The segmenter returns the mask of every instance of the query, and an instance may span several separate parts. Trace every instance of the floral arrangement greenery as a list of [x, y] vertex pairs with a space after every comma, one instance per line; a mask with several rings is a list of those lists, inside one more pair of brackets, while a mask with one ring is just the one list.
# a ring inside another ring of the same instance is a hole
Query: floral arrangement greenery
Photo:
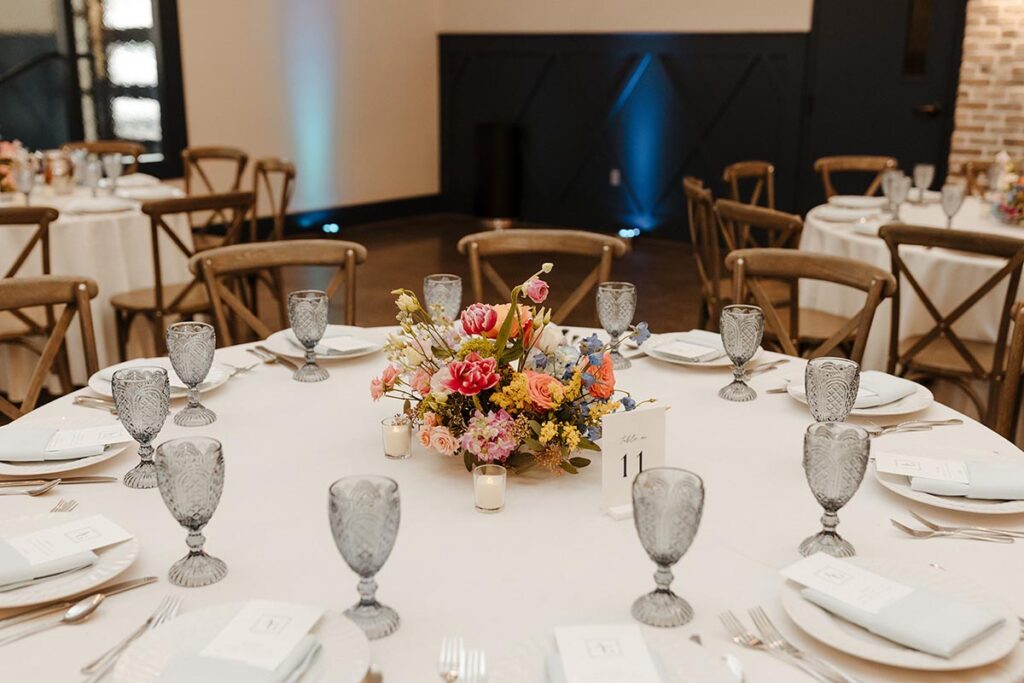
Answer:
[[1001, 221], [1008, 224], [1020, 226], [1024, 225], [1024, 181], [1019, 180], [1010, 186], [1003, 196], [1002, 200], [995, 206], [995, 210]]
[[[439, 308], [428, 312], [411, 290], [394, 290], [401, 332], [390, 336], [386, 348], [389, 364], [371, 381], [370, 394], [375, 401], [386, 396], [404, 401], [403, 413], [413, 426], [422, 446], [450, 457], [460, 453], [468, 470], [481, 463], [500, 463], [518, 472], [537, 465], [553, 473], [576, 473], [591, 462], [577, 452], [598, 449], [602, 416], [620, 409], [633, 410], [638, 403], [626, 392], [617, 389], [609, 349], [595, 334], [572, 346], [551, 322], [551, 310], [540, 306], [547, 298], [549, 285], [541, 276], [553, 270], [550, 263], [512, 290], [509, 303], [494, 305], [476, 302], [463, 310], [458, 320], [448, 320]], [[639, 323], [625, 336], [641, 343], [650, 335], [646, 323]]]

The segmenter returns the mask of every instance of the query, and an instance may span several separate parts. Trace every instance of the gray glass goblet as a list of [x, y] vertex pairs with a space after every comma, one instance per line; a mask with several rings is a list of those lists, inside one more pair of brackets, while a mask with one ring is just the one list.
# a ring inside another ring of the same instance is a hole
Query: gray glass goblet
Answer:
[[118, 417], [125, 428], [139, 444], [138, 453], [141, 463], [125, 474], [123, 481], [127, 487], [141, 489], [157, 487], [156, 475], [153, 465], [153, 448], [151, 444], [162, 428], [169, 411], [169, 384], [167, 370], [159, 367], [133, 367], [116, 371], [112, 377], [112, 391]]
[[720, 320], [721, 335], [724, 348], [733, 363], [733, 382], [719, 390], [718, 395], [725, 400], [743, 402], [754, 400], [758, 395], [745, 381], [745, 366], [758, 350], [763, 336], [764, 324], [763, 312], [759, 307], [751, 305], [736, 304], [724, 307]]
[[632, 487], [633, 513], [636, 530], [645, 550], [658, 567], [654, 575], [657, 588], [634, 602], [631, 612], [634, 618], [643, 623], [659, 627], [677, 627], [689, 622], [693, 616], [692, 606], [669, 589], [674, 577], [670, 569], [690, 547], [700, 523], [704, 504], [704, 486], [700, 477], [686, 470], [668, 467], [659, 467], [642, 471], [635, 477]]
[[216, 414], [201, 404], [198, 387], [205, 379], [212, 365], [216, 343], [216, 335], [213, 325], [201, 322], [179, 322], [169, 326], [166, 333], [166, 339], [170, 360], [175, 372], [188, 389], [188, 405], [174, 416], [173, 420], [176, 425], [192, 427], [209, 425], [216, 421]]
[[438, 313], [449, 322], [457, 319], [461, 310], [462, 290], [462, 280], [459, 276], [452, 274], [433, 274], [424, 277], [423, 288], [424, 300], [427, 310], [433, 318], [438, 319]]
[[597, 309], [599, 319], [604, 330], [610, 336], [609, 347], [614, 369], [619, 370], [631, 367], [631, 362], [620, 353], [619, 348], [621, 335], [628, 330], [634, 316], [637, 302], [637, 294], [635, 286], [631, 283], [625, 282], [606, 282], [599, 285], [597, 291]]
[[837, 511], [849, 502], [860, 486], [868, 463], [870, 448], [869, 434], [861, 427], [846, 423], [818, 423], [809, 426], [804, 436], [803, 465], [808, 483], [815, 497], [824, 510], [821, 520], [823, 527], [822, 531], [805, 539], [799, 546], [799, 552], [804, 556], [809, 556], [817, 552], [823, 552], [836, 557], [850, 557], [855, 555], [854, 547], [835, 531], [839, 522]]
[[354, 476], [338, 480], [329, 486], [328, 507], [329, 521], [336, 546], [347, 564], [361, 578], [358, 584], [359, 602], [345, 611], [345, 615], [357, 624], [371, 640], [385, 637], [398, 629], [400, 622], [398, 613], [393, 609], [378, 602], [376, 598], [377, 583], [374, 578], [389, 556], [397, 536], [400, 519], [400, 501], [398, 484], [390, 478], [379, 476]]
[[293, 379], [300, 382], [317, 382], [325, 380], [329, 377], [328, 372], [317, 364], [315, 348], [326, 331], [328, 312], [328, 297], [326, 292], [318, 290], [301, 290], [288, 294], [288, 312], [291, 328], [296, 337], [305, 349], [305, 362], [293, 375]]
[[805, 368], [805, 391], [810, 411], [816, 422], [844, 422], [854, 407], [859, 389], [860, 375], [860, 367], [858, 363], [848, 359], [832, 357], [821, 357], [809, 360]]
[[205, 537], [202, 532], [218, 506], [224, 484], [224, 461], [221, 443], [215, 439], [204, 437], [187, 437], [169, 440], [158, 446], [154, 460], [160, 493], [175, 520], [188, 530], [187, 544], [189, 549], [188, 554], [174, 563], [167, 576], [172, 584], [185, 587], [198, 587], [216, 583], [227, 575], [227, 567], [223, 561], [204, 552]]

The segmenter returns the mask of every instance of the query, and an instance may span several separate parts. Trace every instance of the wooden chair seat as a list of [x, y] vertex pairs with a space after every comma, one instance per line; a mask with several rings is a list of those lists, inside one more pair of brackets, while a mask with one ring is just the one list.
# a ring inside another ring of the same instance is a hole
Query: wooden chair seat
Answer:
[[[778, 305], [787, 305], [791, 294], [789, 282], [781, 280], [763, 280], [762, 286], [772, 303]], [[731, 277], [721, 278], [719, 282], [720, 301], [724, 305], [732, 303], [733, 285], [733, 281]]]
[[[156, 290], [151, 287], [147, 287], [120, 293], [111, 297], [110, 301], [112, 306], [116, 309], [135, 312], [149, 312], [158, 310], [156, 299]], [[209, 310], [209, 300], [203, 287], [196, 283], [176, 307], [176, 312], [188, 314]], [[190, 283], [162, 285], [164, 301], [173, 301]]]
[[196, 252], [204, 251], [210, 249], [227, 245], [225, 236], [198, 232], [193, 234], [193, 244]]
[[[906, 365], [905, 373], [921, 372], [939, 375], [949, 373], [969, 375], [973, 370], [948, 338], [938, 338], [916, 353]], [[962, 342], [987, 372], [991, 372], [996, 350], [996, 343], [960, 338]], [[901, 355], [913, 347], [925, 335], [914, 335], [899, 341], [899, 351]]]
[[[847, 321], [847, 317], [830, 313], [826, 311], [816, 309], [800, 308], [798, 320], [801, 342], [810, 343], [819, 343], [828, 338]], [[790, 308], [778, 309], [779, 317], [784, 326], [788, 329], [790, 325]], [[852, 340], [856, 331], [847, 336], [846, 340]]]
[[27, 309], [23, 309], [18, 312], [27, 317], [32, 323], [36, 325], [38, 329], [32, 329], [25, 321], [20, 319], [8, 311], [0, 312], [0, 341], [7, 341], [28, 335], [34, 335], [46, 330], [48, 325], [46, 307], [34, 307]]

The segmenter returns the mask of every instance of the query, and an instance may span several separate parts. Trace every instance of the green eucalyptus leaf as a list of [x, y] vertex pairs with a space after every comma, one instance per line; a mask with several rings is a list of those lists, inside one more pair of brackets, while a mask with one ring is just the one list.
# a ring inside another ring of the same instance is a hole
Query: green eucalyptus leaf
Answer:
[[591, 464], [591, 460], [587, 458], [581, 457], [572, 457], [569, 461], [572, 465], [578, 468], [586, 467]]
[[599, 451], [601, 450], [599, 446], [591, 440], [586, 438], [581, 438], [578, 447], [579, 449], [595, 451]]
[[472, 455], [469, 451], [463, 451], [464, 464], [467, 471], [472, 471], [473, 467], [474, 459]]
[[561, 461], [560, 464], [561, 469], [571, 474], [578, 474], [578, 469], [569, 462], [567, 461]]

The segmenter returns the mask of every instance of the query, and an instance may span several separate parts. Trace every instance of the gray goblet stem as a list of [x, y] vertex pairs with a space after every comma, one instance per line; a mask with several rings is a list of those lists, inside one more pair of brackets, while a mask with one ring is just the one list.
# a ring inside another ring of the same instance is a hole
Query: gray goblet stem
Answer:
[[324, 381], [329, 377], [328, 372], [317, 364], [315, 349], [326, 331], [328, 311], [328, 298], [326, 292], [318, 290], [301, 290], [288, 294], [288, 314], [293, 333], [305, 350], [305, 362], [293, 375], [293, 380], [306, 383]]
[[756, 399], [757, 394], [745, 381], [745, 366], [758, 350], [763, 336], [764, 322], [763, 312], [758, 306], [735, 304], [724, 307], [720, 320], [721, 337], [726, 352], [733, 363], [733, 381], [718, 391], [719, 397], [729, 401], [744, 402]]
[[151, 444], [161, 430], [169, 411], [169, 384], [166, 370], [158, 367], [135, 367], [116, 371], [111, 380], [113, 398], [117, 409], [118, 418], [132, 437], [139, 443], [138, 454], [141, 460], [137, 466], [124, 475], [124, 484], [130, 488], [153, 488], [158, 485], [153, 464], [153, 448]]
[[212, 365], [216, 344], [215, 328], [207, 323], [187, 321], [173, 324], [167, 328], [166, 340], [171, 363], [175, 371], [188, 390], [188, 405], [173, 417], [176, 425], [192, 427], [209, 425], [216, 421], [216, 414], [201, 404], [198, 387], [205, 379]]
[[809, 426], [805, 434], [803, 464], [807, 480], [812, 492], [824, 511], [821, 518], [822, 530], [804, 540], [799, 547], [799, 551], [804, 557], [821, 552], [837, 557], [850, 557], [856, 554], [853, 545], [841, 537], [836, 530], [839, 522], [837, 511], [848, 503], [860, 486], [867, 466], [870, 450], [870, 439], [866, 430], [855, 425], [844, 423], [820, 423]]

